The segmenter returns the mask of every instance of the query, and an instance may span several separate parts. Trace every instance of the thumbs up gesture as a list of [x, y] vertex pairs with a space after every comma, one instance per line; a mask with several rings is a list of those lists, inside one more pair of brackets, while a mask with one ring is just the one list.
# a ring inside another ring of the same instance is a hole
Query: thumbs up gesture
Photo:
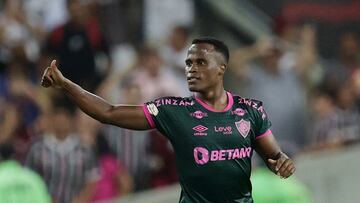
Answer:
[[292, 175], [295, 171], [295, 167], [294, 163], [288, 156], [283, 153], [281, 153], [278, 159], [268, 159], [268, 165], [276, 174], [282, 178], [287, 178]]
[[46, 88], [49, 87], [62, 88], [62, 86], [66, 78], [65, 78], [57, 67], [56, 64], [56, 60], [53, 60], [50, 65], [51, 66], [46, 68], [42, 77], [41, 85]]

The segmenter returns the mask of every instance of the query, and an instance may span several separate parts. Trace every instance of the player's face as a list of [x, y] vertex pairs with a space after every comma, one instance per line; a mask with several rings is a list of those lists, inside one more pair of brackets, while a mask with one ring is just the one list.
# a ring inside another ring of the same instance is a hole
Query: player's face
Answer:
[[206, 92], [211, 90], [217, 86], [222, 80], [224, 72], [224, 68], [221, 67], [222, 65], [218, 63], [219, 53], [215, 51], [213, 45], [204, 43], [199, 44], [194, 44], [189, 48], [185, 62], [186, 64], [185, 71], [188, 84], [189, 90], [193, 92]]

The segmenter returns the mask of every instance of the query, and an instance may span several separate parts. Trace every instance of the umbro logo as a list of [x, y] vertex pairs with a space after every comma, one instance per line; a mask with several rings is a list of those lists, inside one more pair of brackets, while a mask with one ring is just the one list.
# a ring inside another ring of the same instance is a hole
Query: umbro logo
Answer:
[[208, 128], [202, 125], [198, 125], [193, 128], [193, 129], [198, 132], [204, 132], [204, 131], [208, 130]]
[[194, 133], [194, 136], [205, 136], [207, 135], [206, 130], [207, 132], [208, 128], [202, 125], [198, 125], [192, 128], [192, 129], [197, 132]]

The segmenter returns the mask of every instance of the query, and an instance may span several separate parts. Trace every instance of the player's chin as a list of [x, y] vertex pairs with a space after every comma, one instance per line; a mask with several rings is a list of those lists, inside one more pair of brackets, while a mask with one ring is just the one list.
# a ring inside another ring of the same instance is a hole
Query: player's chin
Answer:
[[188, 84], [188, 87], [189, 91], [194, 92], [199, 92], [200, 91], [200, 87], [199, 89], [196, 85], [190, 84]]

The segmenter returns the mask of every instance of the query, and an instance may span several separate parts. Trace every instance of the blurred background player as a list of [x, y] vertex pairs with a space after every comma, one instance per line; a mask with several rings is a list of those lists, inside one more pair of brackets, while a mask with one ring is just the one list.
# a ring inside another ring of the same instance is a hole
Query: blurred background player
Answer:
[[46, 187], [43, 181], [39, 175], [28, 169], [24, 168], [13, 158], [14, 152], [13, 148], [12, 143], [8, 142], [0, 142], [0, 202], [22, 203], [25, 202], [51, 203], [51, 199], [48, 194]]
[[95, 184], [99, 177], [98, 166], [97, 162], [92, 150], [86, 146], [81, 142], [80, 137], [75, 130], [74, 126], [75, 116], [75, 110], [62, 98], [55, 98], [52, 108], [46, 115], [46, 124], [48, 127], [37, 141], [33, 143], [27, 155], [25, 165], [29, 168], [37, 172], [44, 180], [54, 202], [58, 203], [87, 202], [90, 200]]
[[81, 84], [86, 88], [90, 90], [94, 90], [111, 66], [109, 56], [109, 48], [102, 33], [99, 23], [97, 18], [93, 17], [91, 11], [91, 5], [89, 1], [73, 0], [67, 0], [67, 7], [69, 14], [69, 18], [67, 22], [53, 30], [46, 43], [45, 52], [49, 55], [58, 58], [61, 62], [65, 73], [69, 75], [71, 79]]

